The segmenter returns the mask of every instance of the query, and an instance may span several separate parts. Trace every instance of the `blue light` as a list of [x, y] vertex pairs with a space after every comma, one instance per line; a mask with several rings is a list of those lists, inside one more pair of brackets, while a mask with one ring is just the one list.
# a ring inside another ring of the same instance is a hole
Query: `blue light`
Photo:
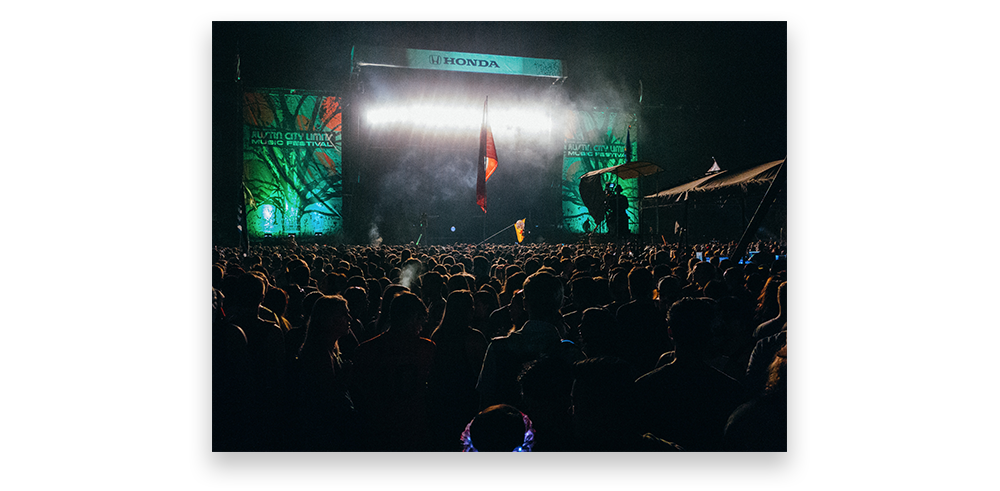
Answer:
[[453, 226], [450, 228], [451, 232], [455, 232], [456, 230], [455, 226]]

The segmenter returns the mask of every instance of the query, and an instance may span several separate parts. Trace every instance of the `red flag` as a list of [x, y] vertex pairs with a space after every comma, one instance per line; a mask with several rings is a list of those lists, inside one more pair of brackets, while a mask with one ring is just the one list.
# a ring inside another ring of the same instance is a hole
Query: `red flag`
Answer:
[[488, 120], [488, 97], [484, 103], [484, 116], [481, 131], [479, 157], [477, 165], [477, 203], [486, 214], [486, 183], [499, 164], [498, 163], [493, 137]]

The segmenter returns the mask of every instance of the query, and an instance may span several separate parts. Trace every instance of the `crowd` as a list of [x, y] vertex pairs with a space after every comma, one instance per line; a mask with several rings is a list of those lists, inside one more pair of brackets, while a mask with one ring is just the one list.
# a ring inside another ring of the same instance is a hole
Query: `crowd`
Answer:
[[756, 255], [746, 264], [725, 257], [734, 244], [630, 246], [600, 245], [502, 245], [402, 246], [254, 245], [246, 253], [237, 248], [213, 247], [213, 450], [224, 451], [786, 451], [786, 368], [787, 290], [785, 252], [780, 243], [752, 243]]

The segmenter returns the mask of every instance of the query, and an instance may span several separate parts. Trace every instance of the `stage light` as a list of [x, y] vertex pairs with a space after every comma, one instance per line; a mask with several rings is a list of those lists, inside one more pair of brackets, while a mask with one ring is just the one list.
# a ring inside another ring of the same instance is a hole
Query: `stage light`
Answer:
[[[446, 104], [386, 104], [370, 108], [366, 112], [366, 121], [373, 126], [403, 125], [419, 129], [441, 132], [474, 132], [481, 127], [483, 117], [482, 106], [478, 104]], [[533, 134], [550, 132], [552, 127], [552, 118], [546, 108], [540, 104], [517, 107], [498, 105], [490, 106], [489, 115], [490, 124], [495, 134], [514, 132]]]
[[369, 124], [374, 125], [386, 125], [395, 123], [399, 121], [399, 112], [387, 107], [382, 107], [380, 108], [374, 108], [369, 110], [366, 114]]
[[466, 107], [442, 106], [419, 106], [414, 108], [411, 114], [411, 121], [420, 123], [436, 130], [453, 130], [474, 129], [478, 127], [477, 117], [481, 119], [481, 113], [477, 115], [477, 111], [473, 108]]
[[550, 117], [543, 108], [527, 107], [522, 107], [502, 110], [498, 112], [495, 117], [491, 114], [491, 122], [495, 128], [508, 129], [529, 133], [545, 133], [549, 132], [552, 126], [552, 121]]

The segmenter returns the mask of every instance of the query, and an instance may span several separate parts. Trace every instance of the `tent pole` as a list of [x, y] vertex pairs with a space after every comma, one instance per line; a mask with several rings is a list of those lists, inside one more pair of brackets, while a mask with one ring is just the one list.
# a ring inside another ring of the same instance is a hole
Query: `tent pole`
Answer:
[[683, 214], [684, 226], [681, 232], [681, 243], [682, 249], [688, 245], [689, 227], [689, 213], [688, 215], [689, 203], [687, 197], [685, 197], [684, 204], [684, 212]]
[[747, 193], [745, 189], [741, 195], [741, 215], [742, 217], [741, 224], [744, 230], [747, 225], [746, 210], [746, 195]]
[[[656, 234], [661, 236], [660, 219], [660, 210], [658, 205], [654, 208], [656, 215]], [[656, 185], [655, 189], [659, 192], [660, 188], [660, 177], [658, 172], [657, 174], [656, 181]], [[657, 199], [657, 205], [659, 204]]]
[[742, 237], [736, 247], [730, 255], [731, 260], [738, 261], [743, 258], [750, 241], [754, 235], [755, 231], [773, 203], [778, 193], [785, 188], [786, 182], [787, 159], [779, 165], [781, 165], [777, 174], [769, 186], [750, 223], [745, 230]]

